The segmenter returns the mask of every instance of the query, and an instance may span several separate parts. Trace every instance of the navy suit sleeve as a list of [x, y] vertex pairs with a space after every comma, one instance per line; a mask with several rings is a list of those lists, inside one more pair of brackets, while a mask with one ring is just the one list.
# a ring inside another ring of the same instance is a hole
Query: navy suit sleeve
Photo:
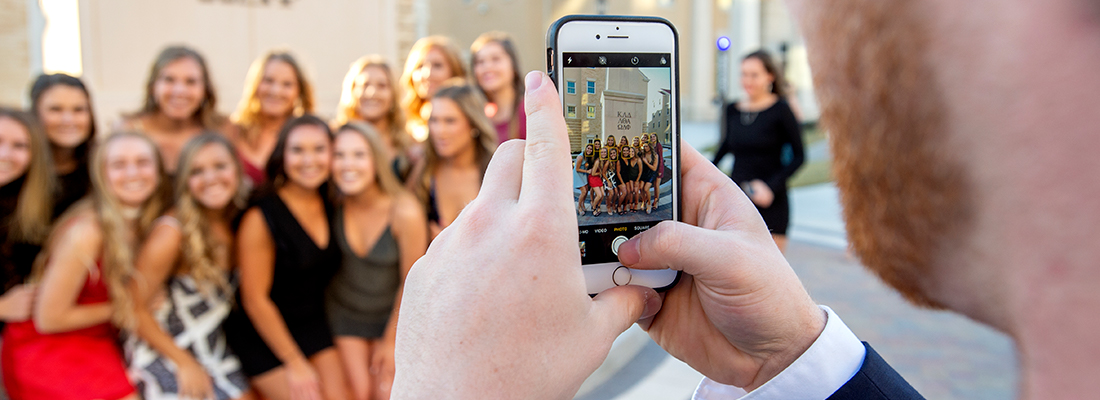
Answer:
[[867, 342], [862, 342], [866, 349], [865, 359], [859, 371], [844, 385], [830, 396], [827, 400], [847, 400], [851, 399], [882, 400], [923, 399], [923, 397], [913, 388], [880, 356], [873, 349]]

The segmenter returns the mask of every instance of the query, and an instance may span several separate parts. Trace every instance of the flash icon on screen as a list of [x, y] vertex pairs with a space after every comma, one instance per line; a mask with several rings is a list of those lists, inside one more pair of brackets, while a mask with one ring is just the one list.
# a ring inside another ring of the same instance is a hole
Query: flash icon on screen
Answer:
[[602, 56], [599, 56], [598, 61], [600, 65], [606, 65], [607, 59], [606, 61], [606, 57]]
[[567, 62], [570, 63], [572, 62], [572, 57], [568, 57]]

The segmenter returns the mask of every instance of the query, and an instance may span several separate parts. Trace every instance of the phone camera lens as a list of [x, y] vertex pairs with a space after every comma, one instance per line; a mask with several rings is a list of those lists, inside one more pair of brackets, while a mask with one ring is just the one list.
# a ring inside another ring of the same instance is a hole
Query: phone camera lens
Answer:
[[602, 37], [598, 34], [596, 36], [597, 41], [598, 40]]
[[614, 28], [618, 31], [620, 28], [618, 27]]

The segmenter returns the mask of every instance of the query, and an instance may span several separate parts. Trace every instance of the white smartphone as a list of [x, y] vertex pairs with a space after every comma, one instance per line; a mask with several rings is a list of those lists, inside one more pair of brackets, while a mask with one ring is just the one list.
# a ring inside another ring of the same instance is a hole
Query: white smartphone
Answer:
[[614, 286], [639, 285], [665, 290], [675, 285], [681, 275], [676, 270], [636, 270], [621, 266], [617, 258], [619, 244], [665, 220], [680, 220], [680, 131], [678, 39], [675, 27], [665, 19], [653, 17], [593, 16], [576, 15], [563, 17], [551, 25], [547, 35], [547, 69], [558, 90], [569, 131], [574, 173], [574, 204], [578, 215], [579, 245], [588, 292], [593, 295]]

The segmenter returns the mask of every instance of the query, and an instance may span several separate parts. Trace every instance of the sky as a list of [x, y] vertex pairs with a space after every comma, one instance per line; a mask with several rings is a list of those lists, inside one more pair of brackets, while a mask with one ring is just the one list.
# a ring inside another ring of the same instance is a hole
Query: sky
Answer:
[[662, 98], [660, 92], [661, 89], [671, 89], [670, 74], [671, 68], [651, 67], [638, 68], [646, 77], [650, 79], [649, 84], [649, 92], [647, 95], [647, 113], [645, 119], [647, 123], [652, 118], [652, 114], [661, 108], [661, 102]]

